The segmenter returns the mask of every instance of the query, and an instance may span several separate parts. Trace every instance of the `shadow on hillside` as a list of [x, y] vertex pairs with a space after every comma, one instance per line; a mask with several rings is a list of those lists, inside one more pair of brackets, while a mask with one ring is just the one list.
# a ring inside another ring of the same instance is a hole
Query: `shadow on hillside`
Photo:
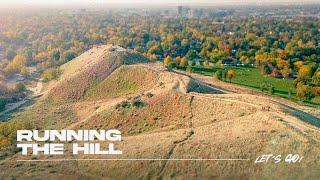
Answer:
[[174, 71], [173, 69], [172, 73], [173, 72], [180, 75], [189, 77], [193, 83], [194, 84], [188, 87], [188, 92], [194, 92], [206, 94], [221, 94], [230, 93], [231, 91], [213, 85], [202, 81], [200, 81], [192, 77], [192, 76], [185, 73], [180, 72], [178, 71]]
[[28, 99], [26, 103], [23, 104], [17, 108], [2, 115], [0, 115], [0, 122], [6, 122], [11, 120], [11, 118], [13, 118], [16, 113], [22, 112], [28, 107], [34, 104], [35, 103], [35, 99]]

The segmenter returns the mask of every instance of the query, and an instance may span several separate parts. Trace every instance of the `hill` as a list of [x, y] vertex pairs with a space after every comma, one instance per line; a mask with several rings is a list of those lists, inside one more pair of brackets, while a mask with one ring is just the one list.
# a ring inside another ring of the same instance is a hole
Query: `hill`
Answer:
[[[65, 178], [128, 179], [164, 179], [175, 178], [179, 179], [226, 178], [243, 179], [256, 178], [311, 179], [319, 178], [320, 141], [319, 118], [301, 109], [293, 108], [294, 104], [285, 105], [271, 97], [232, 89], [217, 83], [211, 83], [193, 75], [168, 70], [159, 63], [152, 63], [138, 53], [115, 46], [100, 46], [92, 49], [61, 67], [63, 73], [57, 81], [49, 83], [42, 97], [24, 111], [16, 115], [13, 121], [25, 121], [32, 122], [37, 129], [103, 129], [118, 128], [123, 134], [123, 141], [118, 144], [123, 151], [122, 159], [162, 159], [164, 160], [132, 161], [93, 161], [31, 162], [17, 162], [18, 159], [27, 159], [18, 153], [7, 157], [0, 164], [0, 177], [11, 178], [22, 177], [26, 178], [45, 177], [51, 179], [61, 177]], [[301, 163], [290, 164], [283, 162], [276, 164], [272, 162], [264, 164], [254, 164], [255, 159], [259, 156], [270, 153], [278, 155], [298, 154], [305, 157]], [[62, 156], [39, 157], [33, 156], [32, 159], [83, 158], [119, 158], [119, 156], [109, 156], [105, 155], [93, 156], [80, 155], [75, 157], [69, 154]], [[175, 159], [241, 159], [244, 161], [179, 161]]]

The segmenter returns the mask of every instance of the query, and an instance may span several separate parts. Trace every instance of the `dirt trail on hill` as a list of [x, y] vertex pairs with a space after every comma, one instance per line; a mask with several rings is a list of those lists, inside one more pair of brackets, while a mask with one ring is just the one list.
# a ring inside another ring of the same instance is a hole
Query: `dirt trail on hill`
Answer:
[[66, 127], [65, 129], [72, 129], [76, 127], [82, 123], [83, 123], [89, 120], [94, 116], [109, 108], [111, 108], [111, 107], [116, 105], [125, 100], [126, 98], [119, 97], [121, 98], [116, 98], [96, 104], [96, 105], [100, 107], [98, 108], [92, 113], [85, 118], [75, 123], [71, 124], [71, 125]]
[[[319, 116], [320, 110], [317, 111], [316, 108], [306, 107], [308, 106], [303, 106], [297, 103], [277, 97], [273, 97], [264, 93], [246, 88], [233, 84], [228, 83], [219, 81], [211, 77], [195, 74], [191, 74], [193, 75], [188, 75], [200, 81], [201, 81], [205, 82], [210, 85], [212, 85], [218, 88], [225, 89], [227, 94], [228, 93], [235, 93], [243, 95], [241, 96], [255, 95], [260, 97], [258, 98], [262, 98], [265, 100], [270, 101], [280, 106], [286, 111], [292, 115], [297, 117], [297, 116], [302, 120], [311, 124], [315, 126], [320, 127], [320, 118]], [[184, 75], [184, 72], [180, 72], [178, 73], [183, 73]]]

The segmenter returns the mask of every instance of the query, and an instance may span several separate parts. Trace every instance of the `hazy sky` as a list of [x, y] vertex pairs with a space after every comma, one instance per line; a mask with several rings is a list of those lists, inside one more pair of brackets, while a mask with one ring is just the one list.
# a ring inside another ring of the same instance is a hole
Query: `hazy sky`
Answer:
[[319, 4], [319, 0], [0, 0], [0, 4], [25, 4], [30, 5], [37, 4], [41, 5], [48, 4], [82, 4], [89, 4], [87, 3], [93, 4], [102, 3], [123, 4], [201, 4], [205, 3], [222, 5], [223, 4], [230, 4], [234, 5], [239, 4], [257, 4], [278, 3], [303, 3], [318, 2]]

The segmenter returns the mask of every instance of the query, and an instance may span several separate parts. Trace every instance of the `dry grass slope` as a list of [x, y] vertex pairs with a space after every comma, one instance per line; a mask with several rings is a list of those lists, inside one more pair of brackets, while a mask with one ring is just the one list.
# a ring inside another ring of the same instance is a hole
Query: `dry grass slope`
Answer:
[[[125, 152], [120, 158], [162, 158], [166, 159], [181, 158], [247, 158], [251, 161], [137, 161], [133, 161], [64, 162], [17, 163], [16, 159], [25, 159], [19, 153], [0, 162], [0, 177], [11, 178], [72, 178], [85, 179], [89, 178], [100, 179], [203, 179], [221, 178], [226, 179], [276, 179], [280, 177], [284, 179], [315, 179], [320, 176], [319, 166], [320, 152], [320, 133], [318, 128], [302, 121], [285, 110], [283, 105], [268, 97], [243, 93], [233, 93], [213, 87], [195, 78], [167, 70], [157, 63], [145, 64], [146, 60], [134, 52], [108, 46], [103, 46], [89, 51], [83, 55], [63, 66], [64, 72], [62, 76], [41, 99], [28, 109], [15, 118], [21, 121], [25, 118], [35, 123], [39, 129], [103, 129], [116, 128], [122, 131], [124, 136], [123, 141], [116, 145]], [[260, 155], [269, 153], [286, 155], [292, 153], [306, 156], [300, 164], [273, 163], [263, 164], [254, 164], [254, 160]], [[119, 156], [72, 156], [68, 151], [65, 156], [49, 157], [33, 157], [38, 159], [49, 158], [119, 158]]]

